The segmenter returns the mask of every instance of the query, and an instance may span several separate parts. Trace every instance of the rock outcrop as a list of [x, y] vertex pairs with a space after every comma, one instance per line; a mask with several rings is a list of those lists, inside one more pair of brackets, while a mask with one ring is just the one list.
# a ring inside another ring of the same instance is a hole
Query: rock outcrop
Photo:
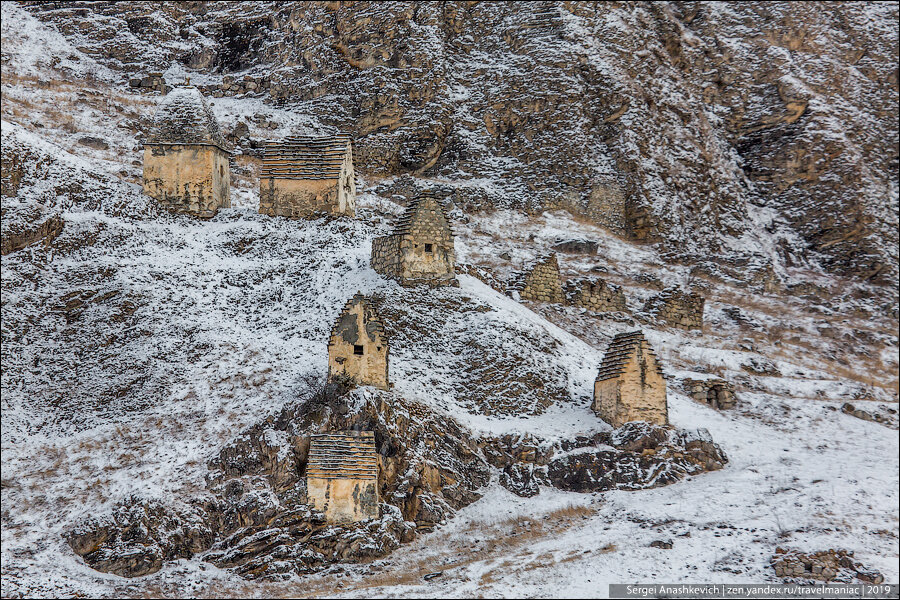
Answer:
[[[314, 394], [239, 435], [209, 462], [208, 493], [184, 513], [133, 497], [120, 505], [110, 516], [89, 519], [76, 525], [66, 537], [71, 547], [94, 569], [129, 577], [154, 573], [166, 561], [206, 552], [202, 559], [250, 578], [276, 578], [288, 573], [311, 573], [337, 561], [360, 561], [383, 555], [450, 518], [455, 511], [479, 498], [490, 477], [490, 468], [471, 435], [453, 420], [435, 414], [429, 409], [382, 392], [362, 388], [348, 393], [342, 382], [316, 385]], [[379, 467], [380, 518], [344, 525], [327, 524], [324, 514], [307, 506], [305, 474], [310, 435], [326, 431], [374, 431]]]
[[502, 471], [499, 483], [517, 495], [528, 497], [539, 494], [539, 484], [575, 492], [594, 492], [615, 489], [635, 490], [652, 488], [676, 482], [688, 475], [721, 469], [729, 461], [724, 452], [712, 439], [708, 431], [702, 429], [694, 431], [633, 421], [613, 431], [556, 444], [549, 444], [535, 437], [506, 436], [483, 441], [484, 451], [490, 462]]
[[158, 501], [149, 501], [134, 497], [119, 503], [109, 515], [91, 518], [78, 524], [66, 535], [67, 541], [77, 555], [82, 556], [86, 564], [97, 570], [127, 577], [135, 577], [154, 573], [162, 567], [164, 561], [190, 557], [208, 549], [211, 545], [215, 534], [211, 527], [204, 507], [200, 505], [181, 511], [176, 511]]
[[[207, 491], [181, 510], [133, 497], [117, 506], [110, 516], [93, 517], [75, 525], [65, 537], [72, 548], [92, 568], [130, 578], [158, 571], [165, 561], [196, 556], [248, 578], [279, 578], [318, 571], [335, 562], [357, 562], [382, 556], [449, 519], [460, 509], [478, 499], [491, 477], [491, 466], [500, 471], [500, 484], [526, 498], [538, 494], [541, 485], [579, 492], [650, 488], [680, 480], [683, 476], [721, 468], [728, 460], [704, 429], [692, 432], [634, 422], [614, 431], [552, 445], [536, 437], [511, 435], [480, 440], [453, 419], [384, 391], [362, 387], [349, 392], [341, 381], [311, 386], [312, 395], [240, 434], [208, 463]], [[305, 477], [311, 435], [333, 431], [373, 431], [378, 461], [378, 494], [382, 501], [378, 518], [340, 525], [327, 523], [324, 514], [308, 506]]]

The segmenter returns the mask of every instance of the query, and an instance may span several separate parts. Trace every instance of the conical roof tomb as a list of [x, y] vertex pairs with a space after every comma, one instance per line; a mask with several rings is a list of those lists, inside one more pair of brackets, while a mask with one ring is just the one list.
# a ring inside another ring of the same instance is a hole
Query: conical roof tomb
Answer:
[[644, 421], [656, 424], [668, 424], [666, 384], [660, 361], [641, 331], [617, 334], [606, 351], [595, 381], [593, 403], [592, 407], [599, 417], [614, 427], [618, 427], [629, 421]]
[[457, 284], [455, 270], [455, 241], [449, 218], [441, 199], [430, 191], [424, 191], [411, 201], [390, 235], [374, 238], [372, 248], [371, 265], [376, 272], [397, 280], [403, 285], [425, 284], [435, 286]]
[[143, 174], [143, 191], [171, 210], [207, 217], [213, 216], [219, 208], [230, 206], [230, 181], [229, 150], [211, 107], [198, 89], [191, 86], [178, 86], [163, 96], [154, 116], [151, 127], [144, 139]]

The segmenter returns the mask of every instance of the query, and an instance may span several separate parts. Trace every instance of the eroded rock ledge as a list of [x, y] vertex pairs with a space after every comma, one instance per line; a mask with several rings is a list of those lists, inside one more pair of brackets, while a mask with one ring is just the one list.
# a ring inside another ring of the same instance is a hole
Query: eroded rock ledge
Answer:
[[[456, 511], [480, 498], [495, 469], [502, 485], [522, 496], [536, 495], [542, 485], [578, 492], [651, 488], [677, 481], [686, 475], [722, 468], [728, 459], [704, 430], [692, 432], [632, 422], [616, 430], [554, 444], [530, 435], [480, 439], [451, 418], [389, 393], [366, 388], [349, 391], [340, 384], [317, 385], [307, 398], [241, 433], [208, 462], [207, 491], [176, 508], [133, 497], [122, 502], [107, 516], [93, 517], [76, 525], [66, 536], [71, 547], [92, 568], [130, 578], [159, 571], [165, 561], [196, 556], [248, 578], [275, 579], [318, 571], [335, 562], [357, 562], [382, 556], [452, 518]], [[373, 431], [378, 455], [381, 518], [342, 526], [326, 523], [323, 514], [307, 507], [305, 474], [311, 434], [342, 430]]]
[[634, 490], [654, 488], [676, 482], [689, 475], [721, 469], [729, 461], [724, 452], [712, 439], [707, 429], [683, 430], [641, 422], [630, 422], [615, 430], [550, 444], [534, 436], [509, 435], [481, 442], [490, 464], [501, 470], [500, 484], [518, 495], [528, 497], [538, 494], [542, 485], [577, 492], [595, 492], [615, 489]]

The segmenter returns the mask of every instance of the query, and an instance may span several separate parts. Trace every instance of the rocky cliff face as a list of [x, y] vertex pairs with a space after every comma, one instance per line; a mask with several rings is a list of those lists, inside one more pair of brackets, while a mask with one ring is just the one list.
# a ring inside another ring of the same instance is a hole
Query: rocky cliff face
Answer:
[[469, 209], [511, 206], [530, 211], [561, 206], [633, 239], [660, 243], [673, 259], [700, 264], [707, 273], [729, 272], [747, 280], [774, 268], [820, 264], [832, 272], [889, 283], [897, 272], [898, 96], [896, 4], [741, 3], [728, 5], [698, 2], [634, 3], [352, 3], [167, 3], [149, 8], [141, 3], [34, 3], [29, 10], [62, 31], [74, 44], [120, 72], [123, 82], [159, 69], [171, 79], [193, 71], [213, 96], [248, 95], [316, 117], [320, 125], [352, 131], [359, 170], [370, 175], [410, 174], [451, 184], [457, 204]]
[[[391, 393], [367, 388], [349, 391], [343, 382], [325, 384], [311, 379], [303, 393], [306, 397], [237, 435], [208, 462], [207, 490], [190, 498], [170, 499], [168, 503], [131, 497], [117, 504], [110, 513], [93, 516], [77, 524], [64, 534], [71, 548], [95, 569], [128, 577], [142, 576], [158, 571], [166, 561], [195, 556], [250, 579], [274, 579], [319, 571], [335, 562], [358, 562], [380, 557], [451, 519], [456, 511], [480, 499], [491, 479], [491, 465], [500, 470], [500, 484], [521, 497], [539, 495], [541, 485], [577, 492], [596, 492], [614, 489], [641, 490], [674, 483], [689, 475], [721, 469], [729, 460], [705, 430], [690, 431], [635, 422], [613, 431], [556, 443], [532, 435], [478, 436], [454, 419]], [[337, 431], [373, 431], [379, 466], [380, 518], [347, 525], [334, 525], [306, 504], [306, 472], [311, 434]]]

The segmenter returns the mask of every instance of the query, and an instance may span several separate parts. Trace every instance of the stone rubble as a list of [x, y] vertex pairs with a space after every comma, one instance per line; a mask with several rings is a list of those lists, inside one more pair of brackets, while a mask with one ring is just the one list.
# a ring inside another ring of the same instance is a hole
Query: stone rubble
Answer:
[[885, 578], [879, 573], [865, 567], [854, 559], [852, 551], [831, 549], [808, 554], [795, 550], [778, 547], [770, 560], [770, 564], [776, 576], [784, 579], [786, 583], [798, 583], [802, 584], [817, 581], [840, 583], [862, 583], [881, 584]]
[[509, 285], [510, 292], [517, 293], [523, 299], [542, 302], [565, 303], [566, 297], [562, 285], [556, 253], [551, 253], [538, 259], [523, 271], [514, 275]]
[[569, 279], [565, 284], [566, 303], [596, 312], [627, 312], [624, 292], [621, 287], [610, 283], [599, 277]]
[[736, 401], [734, 389], [733, 385], [721, 379], [699, 379], [685, 378], [683, 381], [683, 386], [688, 395], [697, 402], [708, 405], [719, 410], [726, 410], [734, 408]]
[[686, 292], [674, 287], [670, 287], [648, 300], [643, 308], [644, 312], [661, 322], [677, 328], [686, 329], [702, 329], [703, 323], [704, 298], [695, 292]]

